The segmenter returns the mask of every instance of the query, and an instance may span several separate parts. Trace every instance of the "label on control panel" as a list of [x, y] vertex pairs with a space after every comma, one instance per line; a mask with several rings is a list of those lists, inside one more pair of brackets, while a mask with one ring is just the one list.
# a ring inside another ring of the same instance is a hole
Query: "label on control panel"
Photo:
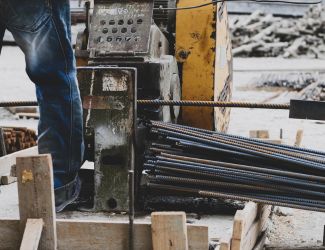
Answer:
[[109, 73], [105, 73], [103, 74], [102, 83], [102, 91], [106, 92], [109, 91], [127, 91], [127, 87], [128, 77], [127, 75], [123, 75], [120, 77], [113, 76], [113, 75]]

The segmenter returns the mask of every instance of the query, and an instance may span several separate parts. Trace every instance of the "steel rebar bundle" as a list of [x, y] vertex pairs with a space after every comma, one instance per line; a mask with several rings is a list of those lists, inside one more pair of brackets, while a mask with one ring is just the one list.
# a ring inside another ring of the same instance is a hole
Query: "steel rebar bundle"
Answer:
[[325, 152], [269, 143], [257, 139], [253, 139], [179, 125], [153, 121], [144, 123], [150, 130], [150, 136], [151, 144], [146, 152], [142, 180], [143, 186], [147, 193], [186, 196], [229, 199], [244, 201], [253, 201], [268, 204], [325, 212]]

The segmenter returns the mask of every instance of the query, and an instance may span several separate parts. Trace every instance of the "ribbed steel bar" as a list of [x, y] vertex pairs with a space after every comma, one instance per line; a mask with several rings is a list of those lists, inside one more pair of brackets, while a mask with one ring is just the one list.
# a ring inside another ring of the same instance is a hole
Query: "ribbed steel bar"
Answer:
[[138, 104], [143, 105], [148, 105], [153, 106], [151, 105], [162, 106], [195, 106], [216, 107], [222, 107], [243, 108], [249, 108], [268, 109], [272, 109], [289, 110], [291, 105], [287, 104], [273, 104], [267, 103], [269, 104], [259, 103], [238, 102], [232, 101], [234, 102], [214, 101], [202, 101], [182, 100], [178, 101], [172, 100], [138, 100]]
[[0, 102], [0, 107], [11, 107], [28, 106], [38, 106], [38, 103], [35, 101], [9, 101], [5, 102]]
[[200, 163], [207, 164], [213, 166], [220, 166], [230, 168], [247, 170], [262, 173], [272, 174], [285, 176], [290, 177], [297, 178], [305, 180], [325, 182], [325, 177], [312, 175], [303, 174], [299, 173], [280, 170], [269, 169], [265, 168], [250, 166], [239, 164], [229, 163], [225, 162], [215, 161], [203, 159], [176, 155], [165, 153], [161, 153], [160, 155], [168, 159], [176, 159], [184, 161]]
[[311, 206], [308, 204], [302, 203], [298, 205], [289, 202], [283, 202], [282, 200], [276, 201], [271, 201], [266, 199], [254, 198], [247, 195], [242, 195], [230, 194], [219, 192], [214, 192], [202, 190], [195, 190], [197, 189], [179, 187], [171, 185], [167, 185], [148, 183], [147, 185], [149, 189], [168, 191], [172, 193], [178, 192], [185, 195], [192, 196], [196, 196], [212, 198], [217, 198], [237, 200], [244, 201], [251, 201], [266, 204], [279, 206], [290, 207], [299, 209], [310, 210], [314, 211], [325, 212], [325, 208]]
[[294, 157], [286, 156], [276, 153], [271, 154], [264, 150], [258, 150], [253, 147], [248, 148], [233, 144], [234, 143], [228, 143], [227, 141], [223, 142], [211, 140], [208, 136], [200, 135], [187, 131], [179, 130], [175, 129], [174, 131], [163, 128], [158, 128], [159, 132], [164, 135], [168, 136], [168, 135], [185, 139], [204, 144], [207, 144], [216, 147], [222, 147], [233, 150], [250, 154], [263, 157], [269, 158], [277, 161], [284, 162], [293, 163], [298, 166], [316, 170], [324, 172], [325, 166], [317, 163], [306, 160], [298, 159]]
[[236, 163], [247, 164], [247, 163], [253, 166], [259, 166], [265, 168], [271, 168], [269, 169], [276, 168], [281, 170], [288, 169], [296, 169], [296, 164], [291, 162], [282, 162], [280, 163], [272, 159], [251, 154], [247, 153], [239, 152], [235, 150], [225, 149], [220, 147], [210, 146], [200, 143], [194, 143], [190, 141], [182, 140], [175, 138], [167, 136], [166, 138], [171, 140], [178, 141], [178, 147], [182, 147], [183, 151], [194, 154], [201, 155], [205, 155], [211, 152], [216, 153], [214, 159], [219, 159], [222, 154], [227, 157], [228, 161]]
[[167, 129], [168, 128], [171, 130], [179, 132], [188, 133], [192, 135], [197, 135], [195, 136], [200, 137], [215, 141], [222, 142], [234, 145], [240, 145], [241, 147], [245, 147], [249, 149], [255, 149], [256, 151], [265, 152], [272, 152], [278, 154], [284, 155], [314, 162], [316, 163], [325, 164], [325, 162], [324, 157], [316, 157], [308, 155], [306, 155], [302, 153], [298, 153], [290, 151], [287, 151], [283, 149], [277, 149], [265, 146], [259, 145], [254, 145], [253, 147], [252, 143], [246, 142], [242, 142], [231, 139], [225, 139], [221, 137], [213, 136], [214, 137], [207, 136], [201, 133], [193, 131], [193, 130], [180, 127], [179, 128], [175, 128], [169, 127], [164, 124], [159, 124], [161, 125], [155, 125], [161, 128]]
[[[137, 100], [138, 105], [155, 106], [193, 106], [216, 107], [222, 107], [243, 108], [247, 108], [268, 109], [272, 109], [289, 110], [291, 105], [287, 104], [270, 104], [258, 103], [238, 102], [208, 101], [200, 101], [184, 100], [180, 101], [170, 100]], [[0, 102], [0, 107], [7, 107], [28, 106], [38, 106], [38, 103], [35, 101], [10, 101], [6, 102]]]
[[[230, 190], [257, 192], [263, 192], [263, 196], [267, 196], [269, 194], [285, 196], [290, 195], [290, 192], [294, 192], [296, 196], [299, 195], [299, 198], [311, 196], [321, 198], [321, 200], [315, 201], [324, 204], [325, 204], [324, 197], [325, 197], [325, 193], [310, 191], [308, 190], [291, 188], [287, 189], [282, 189], [282, 187], [276, 186], [267, 186], [269, 187], [261, 186], [253, 186], [251, 185], [234, 183], [218, 181], [214, 180], [214, 181], [209, 180], [188, 178], [181, 177], [175, 176], [170, 176], [157, 175], [153, 176], [148, 176], [149, 180], [154, 181], [165, 183], [169, 183], [179, 185], [190, 185], [191, 187], [198, 186], [202, 188], [210, 187], [211, 188], [224, 188]], [[314, 200], [310, 200], [311, 203], [315, 202]], [[267, 194], [264, 192], [268, 192]]]
[[163, 173], [167, 176], [181, 177], [188, 178], [196, 178], [196, 179], [200, 178], [204, 180], [229, 182], [227, 183], [232, 184], [243, 184], [258, 187], [274, 188], [281, 191], [289, 193], [291, 192], [294, 195], [307, 195], [317, 197], [324, 197], [324, 193], [306, 189], [297, 188], [290, 186], [264, 182], [257, 181], [256, 178], [249, 178], [240, 176], [228, 175], [223, 175], [200, 170], [196, 169], [178, 169], [170, 167], [160, 166], [151, 166], [151, 169], [155, 169], [154, 173], [159, 174]]
[[[254, 144], [266, 145], [270, 147], [284, 149], [291, 150], [297, 152], [302, 152], [317, 156], [324, 156], [325, 158], [325, 152], [310, 149], [294, 147], [294, 146], [279, 144], [275, 144], [261, 140], [235, 135], [227, 134], [215, 131], [208, 130], [197, 128], [181, 125], [169, 123], [163, 123], [167, 126], [174, 127], [180, 127], [190, 129], [195, 131], [204, 133], [210, 135], [220, 135], [224, 137], [231, 138], [239, 140], [246, 141], [250, 142]], [[155, 123], [159, 123], [160, 122], [154, 121], [151, 122]]]
[[314, 188], [315, 190], [319, 191], [323, 190], [325, 193], [325, 185], [312, 182], [306, 182], [292, 178], [270, 175], [254, 173], [254, 172], [239, 170], [228, 170], [224, 168], [212, 167], [202, 165], [198, 164], [193, 164], [188, 163], [186, 164], [175, 161], [164, 161], [158, 160], [155, 162], [156, 166], [164, 166], [176, 168], [190, 169], [194, 169], [207, 172], [214, 173], [220, 175], [224, 175], [231, 176], [235, 178], [242, 177], [246, 177], [259, 182], [260, 183], [270, 183], [277, 184], [290, 185], [303, 188], [310, 189]]
[[151, 121], [145, 124], [149, 127], [155, 141], [154, 150], [146, 160], [144, 166], [147, 172], [147, 181], [148, 190], [155, 189], [160, 190], [162, 195], [168, 191], [172, 194], [200, 197], [208, 197], [212, 194], [217, 198], [234, 197], [228, 199], [249, 200], [264, 203], [318, 211], [325, 211], [325, 158], [325, 153], [313, 150], [307, 150], [268, 143], [243, 137], [238, 137], [174, 124], [168, 124], [155, 121]]

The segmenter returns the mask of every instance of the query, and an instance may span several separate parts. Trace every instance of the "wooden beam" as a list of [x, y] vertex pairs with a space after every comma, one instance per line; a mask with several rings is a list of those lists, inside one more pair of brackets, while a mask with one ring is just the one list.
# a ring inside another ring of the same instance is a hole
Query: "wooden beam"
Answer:
[[302, 147], [301, 146], [303, 135], [303, 130], [301, 129], [299, 129], [296, 134], [296, 138], [294, 146], [298, 147]]
[[16, 152], [2, 157], [0, 157], [0, 176], [2, 176], [10, 174], [12, 165], [13, 166], [16, 165], [16, 158], [19, 157], [37, 155], [38, 153], [38, 149], [37, 147], [34, 147], [27, 149]]
[[20, 225], [20, 221], [19, 220], [5, 219], [1, 219], [0, 222], [0, 249], [12, 250], [16, 250], [20, 248], [21, 238], [20, 232], [19, 229]]
[[266, 205], [260, 205], [259, 208], [258, 216], [251, 226], [248, 231], [245, 235], [242, 235], [241, 239], [234, 239], [233, 237], [231, 245], [232, 250], [250, 250], [253, 248], [262, 232], [266, 230], [266, 226], [267, 224], [268, 218], [271, 212], [271, 206]]
[[188, 245], [188, 249], [191, 250], [204, 250], [209, 249], [209, 242], [208, 227], [206, 226], [198, 226], [200, 225], [193, 226], [187, 225]]
[[[69, 250], [73, 249], [84, 250], [90, 250], [88, 249], [97, 250], [107, 249], [114, 250], [125, 250], [128, 246], [128, 222], [117, 222], [81, 220], [75, 220], [57, 219], [56, 226], [57, 224], [58, 250]], [[14, 250], [19, 249], [21, 239], [19, 231], [20, 224], [20, 220], [0, 220], [0, 249]], [[208, 227], [188, 224], [187, 228], [189, 250], [206, 250], [208, 245]], [[150, 223], [141, 223], [135, 222], [135, 246], [134, 250], [152, 250], [151, 226]]]
[[253, 249], [254, 250], [262, 250], [264, 249], [265, 241], [266, 243], [267, 234], [267, 230], [265, 230], [259, 237]]
[[269, 139], [269, 131], [267, 130], [253, 130], [249, 131], [249, 137], [252, 138], [267, 139]]
[[243, 210], [238, 210], [236, 213], [234, 218], [233, 231], [232, 239], [235, 240], [235, 239], [239, 240], [243, 238], [245, 236], [255, 220], [258, 214], [258, 204], [253, 202], [248, 202], [245, 206]]
[[44, 222], [44, 228], [40, 243], [40, 249], [53, 250], [57, 249], [56, 226], [55, 220], [56, 220], [54, 196], [53, 183], [52, 160], [50, 155], [38, 155], [40, 156], [22, 157], [17, 158], [17, 166], [18, 190], [21, 232], [22, 233], [28, 218], [42, 218]]
[[43, 220], [44, 219], [27, 219], [27, 221], [23, 237], [21, 245], [20, 250], [37, 250], [39, 245], [42, 232], [44, 223]]
[[17, 182], [17, 178], [9, 175], [5, 175], [7, 176], [1, 176], [0, 180], [0, 184], [3, 185], [7, 185], [11, 184], [15, 182]]
[[281, 139], [262, 139], [263, 142], [266, 142], [280, 145], [284, 143], [283, 142]]
[[0, 130], [0, 157], [4, 156], [7, 154], [4, 138], [3, 130], [1, 127]]
[[222, 237], [220, 241], [220, 245], [219, 250], [230, 250], [231, 248], [231, 235], [226, 235]]
[[308, 246], [296, 247], [284, 246], [286, 247], [282, 246], [277, 247], [275, 246], [266, 246], [265, 249], [268, 250], [324, 250], [325, 248], [324, 246]]
[[152, 234], [153, 250], [188, 250], [188, 239], [186, 227], [186, 214], [183, 212], [155, 212], [151, 214], [152, 228]]

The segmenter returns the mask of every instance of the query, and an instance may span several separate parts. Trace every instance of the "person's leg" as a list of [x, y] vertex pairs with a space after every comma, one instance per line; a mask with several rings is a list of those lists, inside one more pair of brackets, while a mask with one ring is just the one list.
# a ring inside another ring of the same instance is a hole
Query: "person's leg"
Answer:
[[[69, 0], [31, 0], [27, 1], [17, 0], [0, 0], [0, 4], [4, 4], [8, 12], [0, 14], [0, 18], [5, 24], [7, 29], [11, 31], [17, 43], [24, 52], [26, 60], [26, 71], [30, 78], [36, 84], [36, 91], [40, 109], [39, 136], [38, 140], [39, 150], [40, 153], [51, 153], [53, 161], [56, 195], [56, 204], [60, 205], [73, 194], [69, 191], [67, 194], [65, 185], [74, 181], [82, 162], [83, 152], [82, 110], [79, 90], [77, 85], [75, 61], [71, 44], [70, 25], [70, 17]], [[75, 184], [68, 185], [69, 189]]]

